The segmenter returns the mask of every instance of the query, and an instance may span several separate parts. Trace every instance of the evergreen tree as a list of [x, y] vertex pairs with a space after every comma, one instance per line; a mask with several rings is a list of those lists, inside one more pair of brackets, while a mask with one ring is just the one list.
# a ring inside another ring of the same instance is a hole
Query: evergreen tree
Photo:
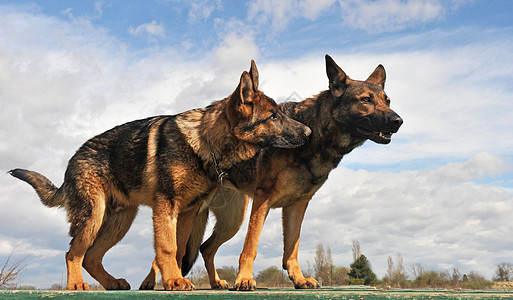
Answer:
[[375, 282], [377, 278], [374, 272], [372, 271], [370, 263], [366, 257], [362, 253], [350, 266], [350, 271], [348, 275], [350, 279], [354, 279], [358, 280], [363, 280], [363, 285], [369, 285]]

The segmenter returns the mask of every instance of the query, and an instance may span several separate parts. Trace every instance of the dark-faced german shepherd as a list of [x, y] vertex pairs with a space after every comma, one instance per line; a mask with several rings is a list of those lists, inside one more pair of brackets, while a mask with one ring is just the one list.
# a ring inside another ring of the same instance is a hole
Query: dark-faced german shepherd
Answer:
[[70, 160], [66, 171], [63, 185], [59, 189], [42, 175], [31, 171], [19, 169], [11, 170], [11, 175], [27, 182], [34, 188], [45, 205], [51, 207], [60, 206], [66, 208], [70, 225], [70, 250], [66, 253], [67, 273], [67, 290], [89, 290], [82, 276], [82, 265], [105, 289], [131, 289], [126, 279], [116, 279], [104, 270], [102, 263], [103, 255], [124, 236], [136, 216], [139, 205], [148, 205], [153, 209], [154, 241], [157, 267], [162, 271], [163, 285], [166, 290], [189, 290], [194, 288], [190, 281], [182, 277], [181, 264], [194, 219], [202, 202], [217, 191], [223, 178], [229, 179], [224, 170], [241, 169], [264, 147], [276, 147], [291, 148], [303, 145], [311, 131], [308, 127], [287, 117], [277, 106], [275, 102], [258, 90], [258, 72], [253, 60], [249, 73], [244, 70], [237, 88], [230, 96], [203, 109], [196, 109], [172, 116], [159, 116], [131, 122], [116, 127], [87, 141]]
[[301, 224], [310, 199], [327, 179], [329, 174], [338, 164], [343, 156], [362, 144], [368, 139], [380, 144], [389, 144], [393, 133], [397, 132], [403, 121], [390, 107], [390, 100], [384, 91], [386, 75], [383, 66], [379, 65], [365, 81], [351, 80], [331, 57], [326, 54], [326, 69], [330, 88], [314, 97], [298, 103], [289, 102], [279, 105], [285, 114], [310, 127], [312, 131], [310, 139], [300, 148], [263, 150], [256, 160], [257, 172], [236, 178], [232, 176], [231, 181], [239, 190], [221, 189], [207, 204], [216, 217], [216, 222], [213, 234], [200, 246], [208, 216], [208, 210], [201, 210], [196, 218], [182, 266], [182, 270], [185, 274], [190, 270], [200, 247], [212, 288], [227, 288], [228, 284], [218, 276], [214, 266], [214, 256], [219, 246], [232, 237], [238, 230], [242, 222], [249, 195], [253, 200], [248, 230], [239, 262], [239, 270], [234, 289], [239, 290], [254, 290], [256, 286], [252, 276], [252, 269], [263, 224], [270, 208], [283, 207], [282, 214], [284, 241], [283, 267], [288, 273], [296, 288], [318, 288], [319, 284], [314, 278], [305, 278], [300, 269], [297, 258]]

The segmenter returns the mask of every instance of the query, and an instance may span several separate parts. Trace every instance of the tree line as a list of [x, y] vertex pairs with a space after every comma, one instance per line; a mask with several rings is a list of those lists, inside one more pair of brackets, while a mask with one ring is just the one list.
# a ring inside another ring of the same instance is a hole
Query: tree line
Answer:
[[[381, 288], [433, 288], [456, 289], [489, 289], [493, 288], [508, 289], [513, 289], [513, 263], [502, 263], [497, 266], [494, 277], [490, 280], [474, 271], [463, 274], [456, 268], [443, 271], [426, 270], [420, 263], [410, 265], [408, 269], [404, 266], [402, 254], [397, 253], [395, 257], [389, 256], [387, 260], [387, 268], [384, 277], [379, 280], [373, 271], [370, 261], [361, 251], [359, 242], [355, 240], [352, 247], [353, 261], [349, 267], [334, 265], [330, 247], [326, 247], [322, 244], [317, 245], [313, 266], [308, 263], [307, 269], [303, 272], [306, 277], [314, 277], [323, 286], [362, 285], [369, 285]], [[287, 276], [287, 272], [276, 266], [272, 266], [258, 272], [255, 278], [259, 287], [293, 287], [292, 283]], [[190, 275], [195, 285], [204, 288], [209, 288], [208, 277], [205, 270], [197, 266]], [[237, 268], [224, 266], [218, 270], [219, 275], [230, 283], [233, 283], [237, 275]]]
[[467, 274], [462, 274], [456, 267], [450, 270], [442, 271], [427, 270], [419, 263], [410, 265], [408, 271], [404, 265], [402, 255], [398, 252], [395, 257], [389, 256], [387, 259], [387, 267], [385, 275], [379, 280], [375, 274], [367, 257], [361, 253], [360, 245], [358, 241], [354, 239], [352, 249], [353, 257], [353, 261], [348, 268], [334, 266], [331, 257], [331, 250], [328, 246], [324, 251], [324, 247], [321, 243], [317, 245], [314, 269], [314, 276], [323, 286], [338, 285], [352, 285], [356, 284], [371, 285], [383, 288], [444, 288], [455, 289], [459, 288], [466, 289], [513, 288], [513, 264], [509, 263], [502, 263], [497, 266], [494, 277], [490, 280], [474, 271], [472, 271]]
[[[419, 263], [410, 265], [408, 271], [404, 265], [402, 255], [398, 252], [393, 259], [390, 255], [387, 260], [387, 267], [385, 275], [380, 280], [376, 276], [368, 259], [361, 251], [359, 242], [355, 240], [352, 247], [353, 261], [349, 267], [334, 265], [330, 247], [326, 247], [322, 244], [317, 245], [313, 266], [308, 261], [308, 266], [304, 273], [305, 277], [315, 277], [322, 286], [363, 285], [369, 285], [381, 288], [412, 288], [485, 289], [495, 288], [502, 289], [513, 289], [513, 264], [504, 262], [498, 265], [492, 280], [488, 280], [483, 276], [473, 271], [463, 275], [457, 268], [444, 271], [427, 270]], [[26, 265], [26, 258], [14, 260], [12, 251], [4, 263], [0, 263], [0, 289], [36, 289], [32, 286], [19, 286], [23, 269]], [[271, 266], [258, 272], [255, 278], [259, 287], [293, 287], [292, 282], [288, 279], [287, 272], [275, 266]], [[204, 268], [197, 266], [190, 272], [189, 277], [197, 288], [209, 288], [208, 275]], [[232, 285], [237, 275], [237, 269], [232, 266], [225, 266], [217, 269], [218, 275]], [[59, 282], [49, 287], [50, 290], [59, 290], [65, 288]], [[101, 285], [92, 283], [90, 287], [94, 290], [102, 290]]]

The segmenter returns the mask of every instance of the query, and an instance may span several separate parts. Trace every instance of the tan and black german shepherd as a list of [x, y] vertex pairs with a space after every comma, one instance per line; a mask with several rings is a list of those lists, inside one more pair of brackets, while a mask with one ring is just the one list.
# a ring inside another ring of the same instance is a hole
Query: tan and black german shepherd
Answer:
[[252, 160], [263, 147], [276, 147], [291, 148], [303, 145], [311, 131], [308, 127], [286, 116], [273, 100], [258, 90], [258, 72], [255, 64], [252, 60], [250, 72], [244, 71], [236, 89], [230, 96], [203, 109], [196, 109], [172, 116], [157, 116], [120, 125], [87, 141], [69, 161], [62, 186], [58, 188], [41, 174], [23, 169], [10, 170], [11, 175], [27, 182], [35, 189], [44, 205], [51, 207], [60, 206], [66, 208], [70, 225], [69, 233], [72, 238], [69, 250], [66, 254], [67, 274], [67, 290], [89, 290], [82, 276], [82, 266], [106, 289], [131, 289], [126, 279], [116, 279], [103, 269], [102, 260], [105, 253], [125, 235], [136, 215], [139, 205], [147, 205], [153, 209], [154, 239], [157, 266], [161, 270], [165, 290], [190, 290], [194, 288], [190, 281], [182, 277], [181, 264], [194, 218], [203, 201], [212, 196], [221, 185], [224, 177], [227, 183], [232, 176], [229, 170], [236, 169], [245, 172], [246, 162]]
[[[216, 219], [213, 234], [200, 246], [208, 216], [208, 209], [201, 210], [196, 218], [182, 266], [185, 275], [193, 265], [200, 247], [212, 288], [228, 288], [227, 282], [219, 278], [214, 266], [214, 256], [220, 245], [232, 237], [240, 228], [249, 196], [253, 198], [248, 230], [239, 262], [239, 272], [235, 282], [234, 290], [255, 290], [256, 283], [252, 276], [252, 270], [262, 227], [270, 208], [283, 207], [282, 214], [284, 242], [283, 267], [296, 288], [318, 288], [319, 284], [314, 278], [305, 278], [300, 269], [297, 258], [301, 225], [305, 211], [311, 198], [327, 179], [329, 174], [339, 163], [343, 156], [362, 144], [368, 139], [380, 144], [388, 144], [391, 140], [392, 134], [397, 132], [403, 121], [390, 107], [390, 100], [384, 90], [386, 76], [384, 67], [380, 64], [364, 82], [350, 79], [331, 57], [326, 55], [326, 69], [330, 88], [313, 97], [297, 103], [291, 102], [281, 104], [280, 108], [290, 117], [312, 128], [311, 138], [302, 146], [294, 149], [275, 149], [263, 150], [257, 159], [256, 173], [250, 174], [246, 173], [236, 179], [232, 176], [231, 181], [240, 191], [221, 188], [208, 204]], [[144, 285], [155, 276], [155, 270], [146, 279]]]

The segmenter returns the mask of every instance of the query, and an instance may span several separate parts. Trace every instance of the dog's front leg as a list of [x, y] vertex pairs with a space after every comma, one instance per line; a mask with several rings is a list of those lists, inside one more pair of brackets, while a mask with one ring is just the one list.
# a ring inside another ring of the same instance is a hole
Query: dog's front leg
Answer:
[[302, 221], [307, 207], [312, 194], [299, 199], [293, 204], [289, 206], [283, 207], [282, 214], [283, 225], [284, 243], [283, 267], [288, 273], [289, 278], [292, 280], [296, 289], [316, 289], [320, 287], [320, 284], [313, 278], [305, 278], [302, 273], [299, 266], [297, 256], [298, 258], [298, 253], [299, 239]]
[[257, 254], [257, 250], [262, 228], [270, 208], [270, 202], [266, 194], [262, 193], [261, 191], [257, 191], [254, 198], [246, 237], [242, 253], [241, 253], [239, 261], [239, 272], [235, 281], [234, 290], [251, 291], [256, 290], [256, 283], [252, 276], [253, 264]]
[[[155, 199], [156, 201], [153, 210], [154, 242], [157, 264], [161, 272], [163, 284], [165, 290], [192, 290], [195, 288], [188, 279], [183, 278], [177, 262], [177, 250], [178, 250], [176, 234], [178, 213], [177, 212], [177, 205], [173, 205], [168, 198], [161, 194], [157, 194]], [[174, 203], [178, 203], [176, 198]]]

